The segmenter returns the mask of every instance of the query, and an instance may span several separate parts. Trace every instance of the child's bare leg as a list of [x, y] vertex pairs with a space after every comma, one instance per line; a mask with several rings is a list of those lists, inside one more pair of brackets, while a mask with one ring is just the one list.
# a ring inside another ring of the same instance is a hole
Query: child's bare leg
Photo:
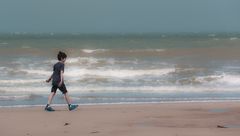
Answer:
[[65, 92], [64, 97], [68, 105], [71, 104], [71, 101], [69, 96], [67, 92], [66, 94]]
[[48, 98], [48, 105], [50, 105], [51, 104], [54, 97], [56, 93], [55, 92], [51, 92], [51, 93]]
[[70, 98], [67, 92], [66, 94], [65, 92], [64, 97], [68, 105], [69, 112], [70, 111], [71, 111], [77, 108], [79, 106], [77, 105], [72, 105], [71, 102]]

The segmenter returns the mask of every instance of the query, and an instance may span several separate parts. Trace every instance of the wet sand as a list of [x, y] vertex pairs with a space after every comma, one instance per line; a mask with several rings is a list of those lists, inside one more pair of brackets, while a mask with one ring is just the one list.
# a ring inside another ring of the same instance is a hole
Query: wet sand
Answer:
[[240, 132], [240, 102], [219, 102], [217, 103], [190, 103], [166, 104], [145, 104], [123, 105], [108, 105], [86, 106], [81, 106], [75, 111], [68, 111], [66, 107], [53, 107], [57, 110], [54, 112], [45, 112], [42, 107], [16, 108], [0, 108], [0, 134], [3, 136], [42, 136], [46, 135], [57, 136], [74, 136], [78, 135], [85, 136], [158, 136], [238, 136]]

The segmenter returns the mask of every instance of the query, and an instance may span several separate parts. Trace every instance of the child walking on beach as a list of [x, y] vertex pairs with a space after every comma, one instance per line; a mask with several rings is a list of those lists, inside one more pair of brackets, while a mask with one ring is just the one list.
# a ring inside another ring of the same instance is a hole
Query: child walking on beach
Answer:
[[45, 108], [46, 111], [56, 111], [50, 106], [55, 95], [58, 88], [64, 95], [64, 97], [68, 105], [68, 108], [70, 111], [75, 109], [79, 106], [71, 104], [69, 94], [68, 96], [68, 92], [64, 83], [64, 79], [63, 75], [64, 71], [64, 64], [66, 60], [67, 56], [65, 53], [60, 51], [58, 54], [57, 59], [58, 57], [59, 62], [56, 63], [53, 67], [53, 73], [46, 82], [49, 83], [52, 79], [52, 87], [51, 92], [48, 98], [48, 102]]

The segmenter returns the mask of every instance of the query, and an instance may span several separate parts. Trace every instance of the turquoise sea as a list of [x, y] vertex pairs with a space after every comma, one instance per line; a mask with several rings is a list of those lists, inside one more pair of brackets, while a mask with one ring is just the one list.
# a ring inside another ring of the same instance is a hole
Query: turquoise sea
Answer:
[[[13, 34], [0, 34], [0, 106], [22, 106], [45, 105], [47, 101], [47, 97], [51, 89], [51, 85], [44, 82], [52, 74], [52, 67], [57, 61], [56, 57], [59, 50], [66, 52], [68, 56], [65, 66], [65, 82], [70, 95], [74, 103], [83, 104], [153, 103], [164, 102], [193, 102], [198, 101], [202, 102], [215, 101], [236, 101], [240, 100], [240, 34], [236, 33], [191, 33], [169, 34], [80, 34], [76, 33], [70, 34], [55, 34], [53, 33], [45, 34], [11, 33]], [[53, 104], [66, 104], [59, 90]]]

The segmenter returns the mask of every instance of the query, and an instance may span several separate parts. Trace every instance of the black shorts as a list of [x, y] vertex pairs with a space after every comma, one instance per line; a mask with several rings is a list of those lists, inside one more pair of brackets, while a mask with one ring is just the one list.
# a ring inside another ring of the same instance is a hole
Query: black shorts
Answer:
[[62, 93], [62, 94], [66, 94], [67, 92], [67, 90], [65, 84], [63, 83], [60, 87], [57, 85], [52, 85], [52, 87], [51, 92], [57, 93], [56, 92], [58, 88]]

